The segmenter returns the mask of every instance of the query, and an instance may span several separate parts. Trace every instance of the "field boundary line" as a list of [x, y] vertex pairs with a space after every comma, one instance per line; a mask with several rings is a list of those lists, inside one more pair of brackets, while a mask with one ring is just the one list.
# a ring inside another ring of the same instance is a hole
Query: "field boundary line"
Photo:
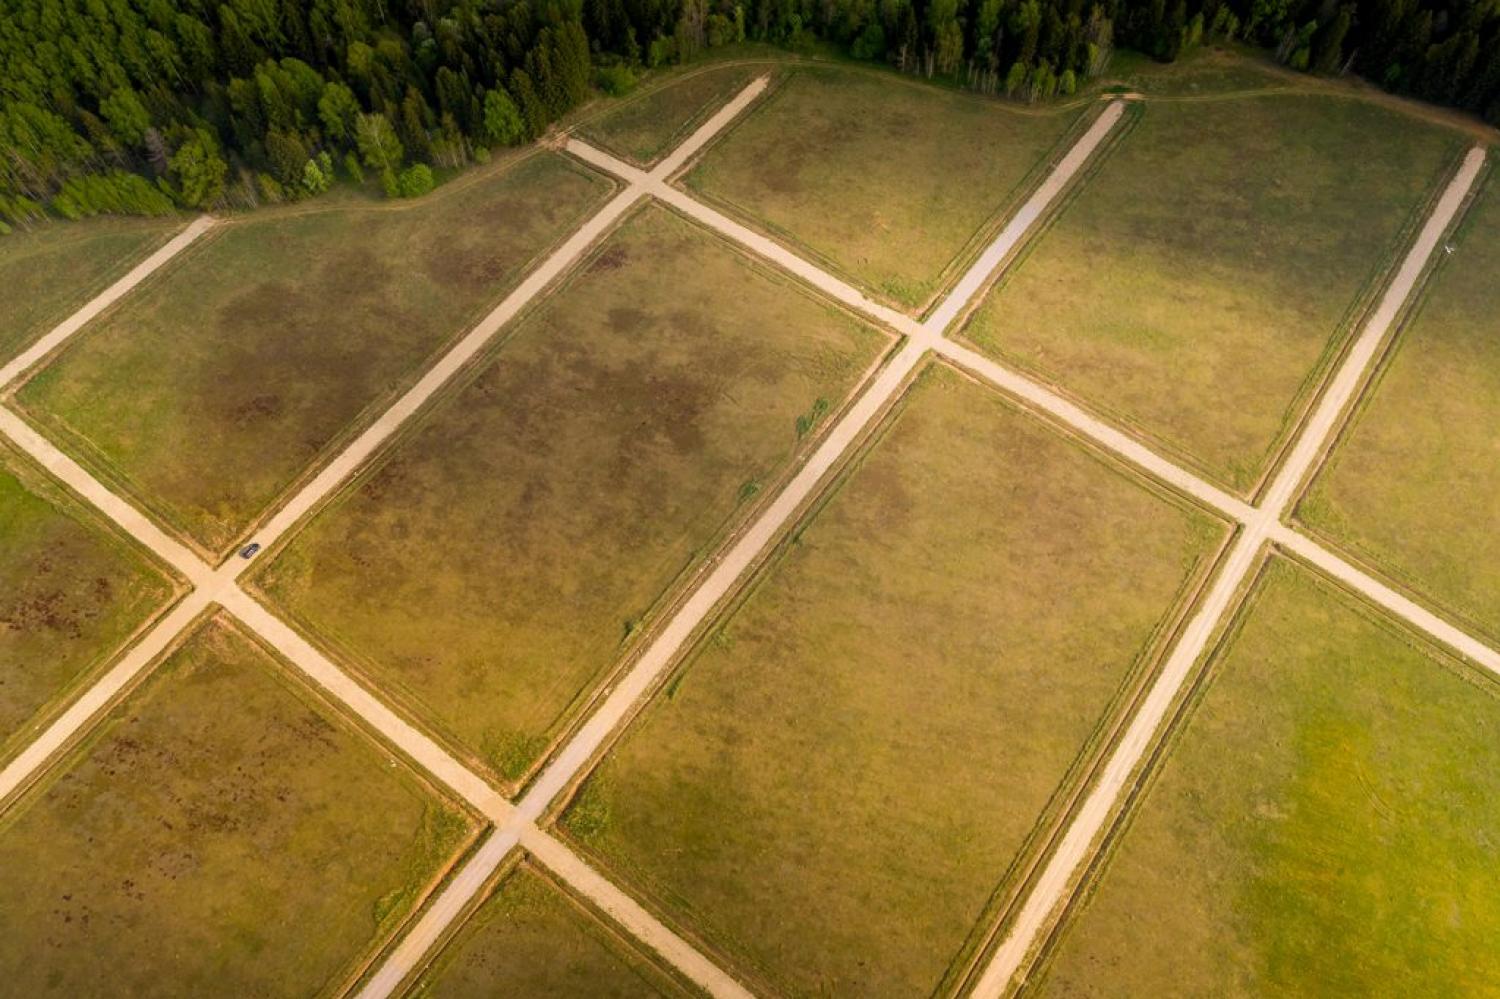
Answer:
[[1391, 325], [1425, 273], [1432, 253], [1459, 213], [1485, 161], [1484, 149], [1474, 146], [1434, 206], [1398, 270], [1305, 423], [1260, 503], [1246, 521], [1224, 566], [1196, 615], [1186, 628], [1056, 848], [991, 959], [975, 983], [971, 994], [982, 999], [996, 999], [1017, 985], [1053, 917], [1080, 882], [1078, 876], [1093, 855], [1096, 843], [1107, 829], [1140, 764], [1214, 634], [1232, 614], [1245, 581], [1266, 542], [1276, 539], [1283, 519], [1302, 482], [1352, 404]]

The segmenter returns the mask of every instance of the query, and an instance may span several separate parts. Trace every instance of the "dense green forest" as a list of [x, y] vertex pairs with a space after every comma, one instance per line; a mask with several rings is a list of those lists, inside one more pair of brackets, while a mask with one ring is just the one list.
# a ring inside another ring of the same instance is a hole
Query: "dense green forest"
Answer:
[[141, 214], [265, 203], [317, 195], [340, 177], [376, 177], [390, 196], [416, 196], [434, 185], [433, 168], [459, 168], [498, 146], [528, 141], [599, 87], [614, 93], [629, 89], [639, 69], [694, 59], [703, 49], [750, 39], [797, 48], [820, 42], [869, 60], [976, 89], [1034, 100], [1069, 93], [1105, 68], [1115, 45], [1129, 46], [1166, 62], [1207, 41], [1237, 39], [1263, 46], [1293, 68], [1322, 73], [1356, 72], [1395, 91], [1461, 107], [1500, 122], [1500, 0], [1353, 0], [722, 0], [5, 0], [0, 25], [0, 225], [25, 225], [49, 211], [72, 218], [104, 212]]

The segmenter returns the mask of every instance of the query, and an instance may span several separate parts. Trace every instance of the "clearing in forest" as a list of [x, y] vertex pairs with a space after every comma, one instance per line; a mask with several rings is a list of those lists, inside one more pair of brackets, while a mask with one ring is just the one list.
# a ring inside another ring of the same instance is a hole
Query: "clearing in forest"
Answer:
[[1344, 591], [1286, 559], [1273, 557], [1224, 643], [1156, 775], [1060, 938], [1035, 994], [1066, 996], [1223, 995], [1479, 995], [1500, 991], [1500, 897], [1493, 888], [1500, 847], [1500, 690], [1493, 677], [1456, 663]]
[[1500, 184], [1491, 181], [1452, 242], [1453, 254], [1444, 254], [1421, 303], [1396, 342], [1377, 381], [1296, 513], [1301, 522], [1373, 563], [1492, 640], [1500, 639], [1500, 410], [1500, 286]]
[[43, 224], [32, 230], [15, 232], [0, 239], [0, 288], [7, 290], [0, 297], [0, 365], [7, 361], [93, 298], [183, 227], [183, 219], [98, 219], [76, 222]]
[[33, 420], [104, 480], [122, 487], [158, 518], [212, 556], [224, 553], [303, 475], [418, 376], [425, 363], [503, 298], [533, 260], [571, 232], [610, 192], [610, 185], [558, 154], [538, 152], [495, 170], [480, 172], [419, 201], [395, 206], [309, 206], [306, 210], [270, 211], [220, 226], [79, 336], [21, 389], [17, 397]]
[[943, 365], [926, 368], [874, 446], [812, 518], [798, 528], [739, 608], [711, 634], [604, 761], [562, 819], [562, 829], [691, 933], [706, 940], [747, 983], [780, 994], [931, 994], [980, 942], [1038, 836], [1050, 825], [1125, 694], [1136, 683], [1227, 532], [1217, 520], [1167, 499], [1126, 472]]
[[920, 312], [995, 233], [1029, 190], [1049, 157], [1081, 116], [1077, 109], [1030, 111], [881, 74], [851, 69], [795, 69], [716, 144], [684, 179], [690, 190], [793, 243], [800, 251], [901, 307]]
[[618, 101], [607, 101], [600, 113], [575, 129], [579, 137], [646, 169], [675, 147], [705, 120], [717, 111], [754, 78], [767, 72], [766, 64], [714, 67], [669, 77], [659, 84]]
[[112, 658], [145, 623], [166, 606], [175, 589], [168, 576], [139, 549], [5, 444], [0, 442], [0, 761], [19, 749], [53, 707], [93, 676], [97, 668]]
[[472, 833], [472, 820], [439, 799], [403, 765], [331, 713], [261, 649], [222, 619], [209, 618], [91, 733], [89, 740], [4, 814], [0, 834], [0, 972], [8, 991], [27, 996], [126, 994], [221, 995], [309, 995], [335, 992], [400, 924]]
[[467, 379], [438, 402], [421, 425], [346, 491], [257, 576], [257, 585], [310, 631], [328, 641], [453, 743], [460, 754], [505, 782], [522, 778], [614, 664], [637, 646], [644, 631], [761, 491], [773, 488], [887, 345], [887, 339], [666, 209], [649, 205], [631, 217]]
[[651, 964], [634, 946], [540, 871], [524, 861], [507, 874], [414, 987], [411, 995], [431, 999], [489, 999], [496, 996], [537, 997], [589, 997], [593, 999], [646, 999], [686, 995], [685, 990]]
[[1451, 132], [1367, 103], [1323, 96], [1290, 95], [1203, 102], [1150, 102], [1066, 208], [971, 319], [963, 334], [982, 350], [1058, 385], [1210, 477], [1244, 495], [1264, 478], [1346, 338], [1380, 289], [1461, 145]]

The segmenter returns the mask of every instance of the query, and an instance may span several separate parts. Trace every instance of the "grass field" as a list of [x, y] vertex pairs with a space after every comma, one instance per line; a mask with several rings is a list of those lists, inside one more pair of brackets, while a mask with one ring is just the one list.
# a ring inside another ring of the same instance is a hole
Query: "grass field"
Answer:
[[562, 822], [568, 834], [770, 991], [803, 995], [929, 994], [981, 928], [993, 895], [1076, 776], [1075, 767], [1224, 532], [1215, 521], [1172, 504], [945, 366], [928, 368], [884, 436], [737, 611], [701, 648], [584, 787]]
[[1207, 97], [1216, 99], [1223, 95], [1240, 92], [1291, 89], [1303, 82], [1293, 77], [1279, 75], [1257, 58], [1205, 46], [1170, 63], [1162, 63], [1144, 54], [1128, 50], [1117, 50], [1100, 80], [1106, 85], [1146, 94], [1153, 97]]
[[0, 830], [0, 967], [7, 989], [19, 995], [306, 995], [332, 992], [402, 918], [470, 833], [470, 819], [440, 803], [400, 766], [313, 701], [256, 646], [220, 620], [206, 621], [55, 775], [5, 814]]
[[0, 443], [0, 761], [29, 736], [44, 710], [116, 652], [173, 594], [172, 582], [140, 552], [102, 525], [22, 458]]
[[849, 69], [803, 69], [792, 74], [723, 138], [685, 178], [689, 187], [805, 247], [818, 259], [899, 306], [918, 309], [934, 297], [963, 260], [1019, 201], [1035, 172], [1079, 117], [1079, 111], [1024, 111], [992, 101], [920, 85], [884, 74]]
[[562, 892], [549, 878], [524, 863], [509, 874], [415, 986], [411, 995], [436, 999], [488, 999], [495, 996], [601, 999], [684, 995], [683, 990], [649, 964], [620, 935]]
[[883, 349], [886, 338], [789, 286], [674, 213], [649, 207], [631, 218], [532, 319], [383, 463], [325, 512], [258, 576], [258, 585], [314, 632], [329, 639], [492, 773], [511, 781], [525, 774], [597, 680], [634, 645], [668, 591], [697, 565], [755, 492], [772, 484]]
[[0, 286], [8, 290], [0, 299], [0, 364], [4, 363], [94, 297], [182, 227], [183, 220], [98, 219], [85, 222], [51, 223], [0, 238]]
[[1351, 995], [1440, 996], [1494, 994], [1500, 990], [1500, 955], [1492, 944], [1500, 928], [1500, 895], [1492, 889], [1500, 852], [1500, 690], [1493, 682], [1421, 649], [1414, 639], [1300, 567], [1273, 561], [1227, 650], [1216, 658], [1213, 677], [1102, 875], [1094, 897], [1065, 931], [1040, 992], [1049, 995]]
[[1052, 226], [973, 317], [965, 332], [982, 350], [1041, 375], [1157, 441], [1166, 450], [1240, 493], [1251, 493], [1288, 436], [1360, 303], [1404, 250], [1408, 226], [1461, 145], [1455, 134], [1362, 102], [1328, 97], [1274, 96], [1228, 101], [1147, 103], [1135, 124]]
[[479, 173], [416, 202], [390, 207], [361, 206], [258, 215], [223, 228], [79, 338], [18, 393], [28, 412], [102, 474], [136, 494], [151, 510], [208, 552], [222, 553], [367, 411], [416, 378], [425, 362], [503, 297], [529, 262], [569, 231], [608, 193], [608, 185], [555, 154], [539, 152], [506, 169]]
[[1357, 551], [1496, 641], [1500, 636], [1500, 435], [1500, 340], [1497, 336], [1500, 294], [1493, 277], [1500, 271], [1500, 186], [1491, 181], [1455, 241], [1455, 254], [1446, 258], [1377, 385], [1298, 510], [1298, 517], [1321, 533]]
[[667, 79], [661, 84], [628, 96], [576, 129], [580, 137], [641, 166], [649, 166], [669, 152], [753, 79], [772, 70], [768, 65], [714, 67]]

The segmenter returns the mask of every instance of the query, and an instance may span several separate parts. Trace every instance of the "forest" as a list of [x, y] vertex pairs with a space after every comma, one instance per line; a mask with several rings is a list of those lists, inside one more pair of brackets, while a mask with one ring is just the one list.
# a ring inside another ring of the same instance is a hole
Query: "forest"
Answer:
[[1500, 124], [1500, 2], [1423, 0], [761, 0], [8, 0], [0, 28], [0, 232], [52, 215], [162, 214], [181, 209], [239, 208], [315, 196], [340, 179], [375, 179], [390, 197], [415, 197], [432, 188], [437, 174], [487, 159], [491, 149], [528, 141], [597, 90], [623, 94], [642, 70], [695, 59], [705, 50], [749, 39], [796, 49], [822, 47], [965, 87], [1032, 101], [1066, 95], [1105, 70], [1117, 44], [1169, 62], [1200, 44], [1237, 40], [1260, 46], [1293, 69], [1323, 74], [1356, 73], [1390, 90], [1458, 107]]

